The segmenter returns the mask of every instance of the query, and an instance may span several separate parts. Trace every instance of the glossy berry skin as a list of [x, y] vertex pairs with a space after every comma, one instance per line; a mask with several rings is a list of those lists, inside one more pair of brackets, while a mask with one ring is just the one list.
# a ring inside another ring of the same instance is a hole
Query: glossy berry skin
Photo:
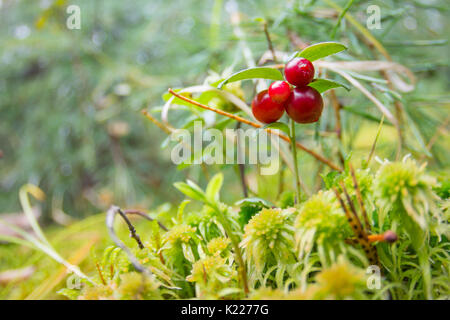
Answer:
[[292, 118], [295, 122], [300, 123], [312, 123], [318, 121], [321, 115], [323, 108], [323, 101], [322, 97], [318, 91], [308, 86], [298, 87], [293, 90], [285, 106], [287, 112], [290, 118]]
[[294, 58], [287, 63], [284, 71], [286, 80], [291, 84], [298, 87], [302, 86], [306, 86], [308, 84], [313, 80], [315, 71], [312, 63], [308, 60], [304, 58]]
[[270, 86], [268, 90], [269, 95], [271, 99], [275, 102], [280, 103], [284, 103], [289, 97], [291, 92], [291, 88], [289, 84], [285, 81], [274, 81]]
[[252, 112], [255, 118], [259, 121], [267, 124], [275, 122], [281, 118], [285, 111], [284, 104], [275, 102], [271, 99], [269, 95], [268, 90], [264, 90], [257, 94], [254, 98], [252, 102]]

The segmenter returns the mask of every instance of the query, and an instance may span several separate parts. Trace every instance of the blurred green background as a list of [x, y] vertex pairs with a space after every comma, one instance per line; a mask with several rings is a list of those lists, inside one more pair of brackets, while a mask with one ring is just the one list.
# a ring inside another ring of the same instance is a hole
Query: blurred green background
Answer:
[[[174, 191], [171, 183], [185, 178], [188, 173], [176, 169], [170, 160], [170, 150], [159, 148], [166, 135], [140, 115], [140, 109], [163, 105], [162, 94], [170, 87], [180, 87], [202, 83], [211, 71], [220, 74], [230, 66], [235, 71], [246, 66], [240, 45], [230, 22], [230, 11], [241, 12], [241, 29], [256, 62], [267, 49], [267, 43], [261, 21], [255, 18], [266, 19], [275, 50], [294, 52], [296, 41], [311, 43], [333, 40], [347, 44], [350, 50], [340, 57], [344, 60], [364, 60], [383, 59], [365, 43], [364, 35], [344, 18], [338, 23], [340, 8], [346, 8], [365, 27], [368, 5], [377, 5], [381, 8], [382, 29], [370, 31], [383, 45], [395, 61], [411, 69], [418, 79], [416, 90], [400, 97], [408, 116], [405, 120], [405, 154], [409, 152], [418, 158], [428, 161], [432, 169], [438, 172], [448, 172], [449, 155], [448, 116], [450, 97], [449, 92], [448, 1], [330, 1], [310, 1], [150, 0], [121, 1], [117, 0], [32, 0], [0, 0], [0, 194], [0, 213], [19, 212], [18, 191], [23, 184], [30, 182], [40, 186], [48, 196], [43, 208], [44, 215], [49, 221], [52, 210], [61, 209], [69, 215], [79, 218], [104, 210], [113, 203], [126, 207], [131, 205], [149, 208], [181, 199], [181, 195]], [[342, 153], [368, 153], [380, 118], [380, 112], [359, 91], [339, 92], [344, 108], [342, 114], [345, 136]], [[377, 154], [392, 158], [395, 150], [395, 132], [388, 127], [380, 142]], [[66, 9], [71, 3], [81, 7], [81, 30], [69, 30], [66, 26]], [[324, 125], [319, 128], [311, 126], [300, 132], [302, 141], [314, 145], [317, 141], [317, 129], [325, 131]], [[391, 108], [398, 97], [389, 91], [377, 90], [377, 96]], [[226, 183], [238, 185], [238, 176], [233, 174]], [[327, 143], [332, 148], [337, 141], [330, 139]], [[306, 168], [313, 160], [305, 156]], [[306, 178], [313, 182], [318, 179], [314, 176]], [[199, 170], [195, 175], [204, 180]], [[435, 141], [427, 148], [437, 133]], [[239, 196], [239, 191], [229, 191]]]

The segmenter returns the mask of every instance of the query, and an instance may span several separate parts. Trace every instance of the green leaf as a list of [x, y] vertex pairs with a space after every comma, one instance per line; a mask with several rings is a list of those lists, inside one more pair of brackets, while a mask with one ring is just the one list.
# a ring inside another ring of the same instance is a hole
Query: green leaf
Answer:
[[239, 201], [234, 204], [240, 206], [239, 219], [240, 225], [245, 226], [252, 217], [264, 208], [269, 208], [273, 206], [270, 203], [265, 200], [260, 198], [255, 197], [253, 198], [246, 198]]
[[224, 80], [219, 84], [218, 88], [221, 89], [225, 84], [238, 81], [250, 79], [263, 79], [280, 80], [284, 80], [282, 73], [278, 70], [273, 68], [265, 67], [253, 67], [255, 68], [250, 68], [242, 70], [233, 74], [229, 77]]
[[419, 127], [416, 124], [416, 120], [412, 118], [408, 110], [406, 110], [405, 115], [406, 113], [406, 117], [408, 120], [408, 124], [411, 129], [412, 132], [417, 141], [420, 148], [420, 151], [424, 153], [427, 156], [431, 158], [433, 156], [429, 151], [424, 140], [421, 132]]
[[317, 90], [321, 94], [331, 89], [336, 88], [342, 87], [349, 91], [350, 89], [348, 86], [342, 83], [333, 80], [323, 79], [315, 79], [307, 86], [309, 86]]
[[276, 122], [265, 125], [257, 130], [272, 129], [276, 129], [280, 130], [286, 134], [286, 135], [290, 136], [290, 130], [287, 124], [280, 122]]
[[72, 289], [64, 288], [56, 292], [58, 294], [66, 297], [71, 300], [77, 300], [78, 296], [81, 294], [81, 290], [76, 289]]
[[195, 263], [195, 258], [193, 253], [192, 248], [191, 246], [185, 243], [181, 243], [182, 247], [183, 254], [186, 259], [187, 260], [192, 263]]
[[274, 205], [264, 199], [256, 197], [252, 197], [250, 198], [246, 198], [242, 199], [235, 203], [236, 206], [253, 205], [258, 204], [263, 206], [267, 208], [269, 208], [273, 206]]
[[183, 182], [176, 182], [178, 183], [174, 183], [175, 188], [176, 188], [181, 192], [187, 196], [195, 200], [202, 201], [200, 202], [205, 202], [206, 198], [206, 197], [202, 190], [197, 187], [198, 188], [193, 187], [190, 185]]
[[337, 186], [337, 185], [339, 181], [342, 177], [340, 173], [336, 171], [332, 171], [326, 174], [321, 174], [321, 176], [325, 184], [325, 188], [327, 189], [331, 189], [333, 187]]
[[187, 199], [186, 199], [182, 201], [178, 208], [177, 215], [177, 221], [181, 224], [183, 219], [182, 219], [185, 207], [187, 207], [185, 206], [191, 202], [191, 201]]
[[189, 186], [199, 192], [203, 194], [205, 193], [203, 191], [196, 183], [189, 179], [186, 180], [186, 181]]
[[223, 178], [224, 178], [222, 173], [215, 174], [208, 184], [206, 190], [206, 196], [209, 201], [213, 202], [217, 202], [219, 199], [219, 192], [222, 186], [223, 182]]
[[307, 59], [310, 61], [314, 61], [328, 56], [334, 54], [338, 53], [347, 49], [347, 47], [340, 43], [336, 42], [322, 42], [307, 47], [297, 54], [296, 57], [302, 57]]

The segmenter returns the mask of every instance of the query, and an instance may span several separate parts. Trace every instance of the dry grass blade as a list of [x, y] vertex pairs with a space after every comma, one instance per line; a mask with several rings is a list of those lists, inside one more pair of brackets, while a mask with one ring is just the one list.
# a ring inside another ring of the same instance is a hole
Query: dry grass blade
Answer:
[[0, 285], [6, 285], [10, 283], [23, 281], [27, 279], [32, 275], [33, 275], [36, 270], [37, 269], [33, 266], [29, 266], [22, 268], [18, 269], [8, 270], [0, 272]]
[[[367, 61], [315, 61], [314, 65], [318, 67], [332, 70], [351, 71], [355, 71], [359, 72], [364, 71], [368, 72], [375, 71], [385, 72], [388, 79], [399, 91], [406, 92], [412, 91], [415, 87], [416, 79], [411, 70], [404, 66], [398, 63], [390, 61], [374, 60], [369, 60]], [[406, 77], [409, 81], [409, 83], [405, 82], [399, 75]]]
[[337, 73], [347, 80], [356, 88], [360, 91], [379, 108], [382, 113], [397, 127], [398, 127], [398, 122], [397, 120], [385, 105], [380, 101], [368, 90], [357, 80], [350, 75], [344, 71], [339, 69], [333, 69], [331, 68], [329, 69]]
[[[65, 277], [68, 273], [68, 269], [63, 266], [54, 274], [40, 285], [33, 290], [24, 300], [40, 300], [45, 298]], [[89, 242], [75, 252], [68, 260], [69, 264], [78, 265], [86, 258], [87, 258], [93, 245], [97, 243], [101, 239], [98, 237], [93, 237]]]

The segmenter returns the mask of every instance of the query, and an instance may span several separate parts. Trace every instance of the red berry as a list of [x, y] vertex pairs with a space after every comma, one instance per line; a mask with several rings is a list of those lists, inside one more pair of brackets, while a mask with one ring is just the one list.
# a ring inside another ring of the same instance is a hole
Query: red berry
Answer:
[[323, 108], [323, 101], [322, 97], [318, 91], [313, 88], [308, 86], [298, 87], [293, 90], [287, 102], [285, 107], [288, 114], [295, 122], [300, 123], [312, 123], [318, 121], [321, 115]]
[[284, 71], [286, 80], [291, 84], [295, 86], [305, 86], [310, 83], [313, 79], [315, 70], [313, 64], [308, 60], [304, 58], [294, 58], [287, 63]]
[[280, 103], [284, 103], [289, 98], [291, 91], [291, 89], [289, 85], [286, 81], [274, 81], [270, 86], [268, 90], [269, 95], [271, 99], [275, 102]]
[[284, 113], [285, 109], [283, 104], [274, 102], [270, 97], [268, 93], [268, 90], [264, 90], [257, 94], [254, 98], [252, 102], [252, 111], [255, 118], [259, 121], [265, 123], [270, 123], [275, 122], [281, 118]]

